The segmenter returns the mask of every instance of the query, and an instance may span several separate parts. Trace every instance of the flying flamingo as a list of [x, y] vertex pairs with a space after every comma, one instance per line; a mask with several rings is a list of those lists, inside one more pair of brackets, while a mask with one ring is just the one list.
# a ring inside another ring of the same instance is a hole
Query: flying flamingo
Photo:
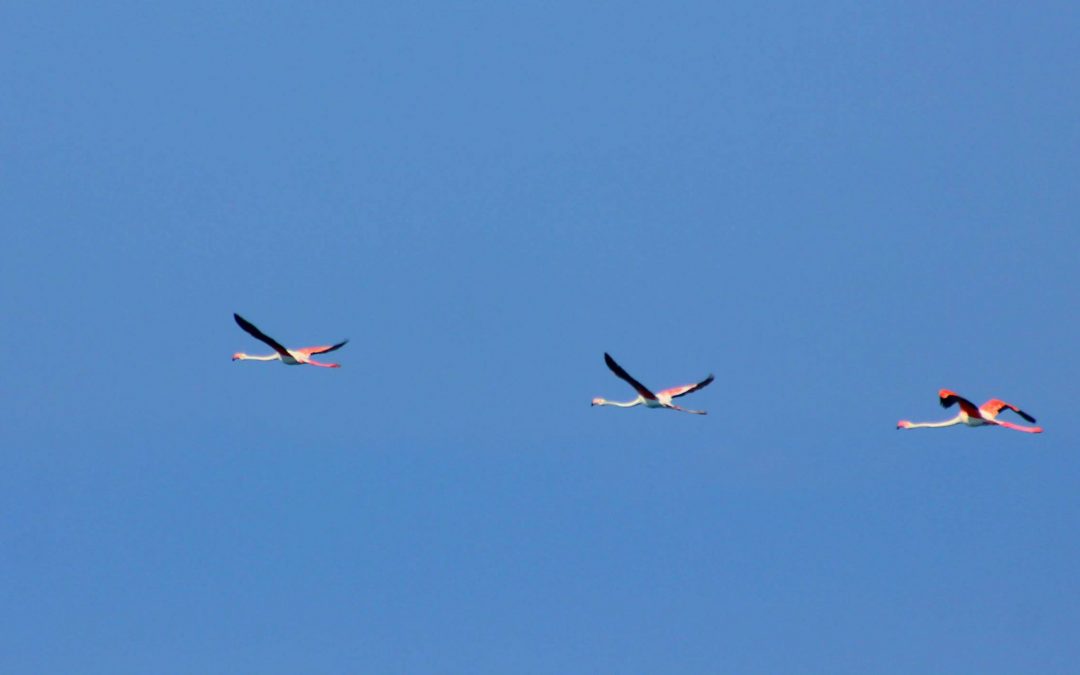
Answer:
[[234, 319], [241, 328], [252, 336], [272, 347], [276, 353], [259, 357], [240, 352], [234, 354], [231, 360], [249, 360], [268, 361], [279, 360], [288, 365], [300, 365], [305, 364], [329, 368], [339, 368], [341, 364], [333, 363], [323, 363], [312, 360], [311, 356], [331, 352], [344, 346], [349, 340], [345, 340], [332, 346], [318, 346], [292, 350], [287, 349], [273, 339], [263, 333], [255, 326], [238, 314], [234, 313]]
[[602, 398], [593, 398], [591, 405], [596, 406], [607, 405], [626, 408], [643, 405], [649, 408], [665, 408], [695, 414], [708, 414], [704, 411], [686, 409], [672, 403], [672, 399], [694, 392], [710, 384], [714, 379], [712, 373], [703, 381], [697, 383], [670, 388], [656, 393], [655, 394], [628, 374], [609, 354], [604, 354], [606, 364], [613, 373], [631, 385], [639, 394], [635, 399], [625, 402], [608, 401]]
[[1029, 433], [1040, 433], [1044, 430], [1040, 427], [1026, 427], [997, 419], [998, 414], [1005, 409], [1011, 410], [1029, 422], [1036, 423], [1035, 418], [1013, 405], [998, 399], [991, 399], [978, 408], [971, 402], [949, 390], [943, 389], [939, 393], [939, 397], [942, 407], [947, 408], [955, 404], [959, 405], [960, 411], [956, 417], [941, 422], [931, 423], [913, 423], [904, 419], [898, 422], [897, 429], [927, 428], [936, 428], [952, 426], [962, 424], [973, 427], [986, 426], [999, 426]]

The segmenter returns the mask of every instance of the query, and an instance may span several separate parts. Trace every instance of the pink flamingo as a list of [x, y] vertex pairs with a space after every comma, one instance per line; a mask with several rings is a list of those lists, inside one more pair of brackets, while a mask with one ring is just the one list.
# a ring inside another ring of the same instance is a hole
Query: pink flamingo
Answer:
[[263, 333], [255, 326], [238, 314], [234, 313], [234, 319], [241, 328], [252, 336], [272, 347], [276, 353], [259, 357], [240, 352], [234, 354], [231, 360], [249, 360], [268, 361], [279, 360], [287, 365], [300, 365], [304, 364], [329, 368], [339, 368], [341, 364], [333, 363], [323, 363], [312, 360], [311, 356], [331, 352], [344, 346], [348, 340], [329, 346], [318, 346], [292, 350], [287, 349], [273, 339]]
[[672, 399], [692, 393], [710, 384], [714, 379], [712, 373], [703, 381], [697, 383], [670, 388], [656, 393], [655, 394], [628, 374], [609, 354], [604, 353], [605, 361], [610, 370], [619, 377], [631, 385], [639, 394], [635, 399], [625, 402], [608, 401], [602, 398], [593, 398], [591, 405], [596, 406], [607, 405], [626, 408], [643, 405], [649, 408], [665, 408], [695, 414], [706, 415], [706, 411], [691, 410], [680, 407], [672, 403]]
[[1035, 418], [1013, 405], [998, 399], [991, 399], [977, 409], [973, 403], [949, 390], [943, 389], [938, 392], [942, 407], [947, 408], [955, 404], [959, 405], [960, 411], [956, 417], [941, 422], [931, 423], [913, 423], [904, 419], [898, 422], [897, 429], [927, 428], [936, 428], [952, 426], [962, 424], [973, 427], [986, 426], [999, 426], [1029, 433], [1040, 433], [1044, 430], [1040, 427], [1027, 427], [996, 419], [1000, 412], [1005, 409], [1011, 410], [1029, 422], [1036, 423]]

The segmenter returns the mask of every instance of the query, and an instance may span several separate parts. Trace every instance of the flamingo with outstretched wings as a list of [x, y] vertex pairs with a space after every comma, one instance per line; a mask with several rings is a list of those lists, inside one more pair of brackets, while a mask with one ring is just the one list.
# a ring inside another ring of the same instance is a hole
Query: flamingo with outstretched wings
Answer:
[[691, 410], [675, 405], [672, 400], [699, 390], [711, 383], [714, 379], [712, 374], [700, 382], [670, 388], [654, 393], [626, 372], [609, 354], [605, 352], [605, 363], [614, 374], [628, 383], [638, 392], [638, 396], [633, 400], [624, 402], [610, 401], [599, 397], [593, 399], [591, 405], [596, 406], [612, 406], [626, 408], [643, 405], [649, 408], [665, 408], [695, 414], [705, 415], [707, 411]]
[[947, 389], [941, 389], [938, 394], [942, 407], [947, 408], [958, 404], [959, 411], [956, 417], [939, 422], [914, 423], [904, 419], [897, 423], [897, 429], [930, 428], [940, 428], [963, 424], [970, 427], [989, 426], [998, 426], [1029, 433], [1040, 433], [1044, 430], [1039, 426], [1028, 427], [997, 419], [1002, 410], [1011, 410], [1027, 421], [1034, 424], [1037, 419], [1015, 406], [999, 399], [991, 399], [978, 408], [968, 400]]
[[243, 360], [272, 361], [278, 360], [287, 365], [309, 365], [328, 368], [339, 368], [341, 364], [333, 363], [324, 363], [313, 360], [312, 356], [334, 351], [346, 345], [348, 340], [332, 345], [309, 347], [291, 350], [284, 347], [275, 340], [262, 332], [254, 325], [234, 312], [234, 319], [241, 328], [252, 336], [270, 346], [276, 353], [268, 355], [251, 355], [241, 352], [235, 353], [232, 357], [232, 361]]

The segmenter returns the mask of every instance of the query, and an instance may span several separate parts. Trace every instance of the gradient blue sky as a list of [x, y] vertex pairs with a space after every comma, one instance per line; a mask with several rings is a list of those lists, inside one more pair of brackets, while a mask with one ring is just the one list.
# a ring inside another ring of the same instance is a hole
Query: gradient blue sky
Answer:
[[[1080, 437], [1076, 428], [1080, 204], [1080, 10], [1074, 1], [998, 5], [979, 2], [495, 3], [81, 3], [23, 2], [0, 8], [0, 280], [3, 421], [0, 425], [0, 670], [7, 672], [164, 673], [713, 673], [1067, 673], [1080, 661]], [[993, 429], [896, 432], [897, 418], [944, 419], [935, 393], [947, 386], [978, 401], [998, 395], [1031, 411], [1048, 430], [1041, 437]], [[716, 383], [687, 401], [711, 415], [589, 408], [590, 398], [631, 395], [603, 366], [604, 350], [655, 388], [716, 374]], [[229, 361], [233, 351], [259, 349], [230, 319], [236, 310], [289, 346], [351, 338], [337, 371]]]

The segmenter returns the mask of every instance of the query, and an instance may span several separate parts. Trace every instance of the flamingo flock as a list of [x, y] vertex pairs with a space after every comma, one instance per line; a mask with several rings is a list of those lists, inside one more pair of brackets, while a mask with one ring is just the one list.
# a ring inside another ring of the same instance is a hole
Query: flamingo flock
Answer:
[[[971, 427], [996, 426], [1028, 433], [1041, 433], [1043, 429], [1037, 426], [1024, 426], [998, 418], [1003, 411], [1011, 411], [1033, 425], [1037, 419], [1016, 406], [999, 399], [990, 399], [979, 407], [950, 390], [940, 389], [939, 394], [940, 405], [946, 409], [957, 404], [959, 411], [955, 417], [939, 422], [912, 422], [904, 419], [897, 423], [897, 429], [936, 428], [964, 425]], [[713, 382], [715, 377], [711, 374], [699, 382], [677, 386], [654, 392], [633, 377], [605, 351], [604, 360], [608, 368], [637, 392], [637, 397], [627, 401], [612, 401], [599, 397], [593, 398], [590, 405], [626, 408], [641, 406], [656, 409], [665, 409], [705, 416], [707, 411], [684, 408], [674, 403], [674, 399], [699, 391]], [[288, 349], [264, 333], [253, 324], [235, 312], [234, 319], [241, 329], [273, 349], [273, 354], [251, 355], [241, 352], [233, 353], [232, 360], [280, 361], [286, 365], [308, 365], [326, 368], [341, 368], [340, 364], [315, 361], [312, 357], [338, 350], [347, 344], [348, 339], [335, 344], [294, 349]]]

